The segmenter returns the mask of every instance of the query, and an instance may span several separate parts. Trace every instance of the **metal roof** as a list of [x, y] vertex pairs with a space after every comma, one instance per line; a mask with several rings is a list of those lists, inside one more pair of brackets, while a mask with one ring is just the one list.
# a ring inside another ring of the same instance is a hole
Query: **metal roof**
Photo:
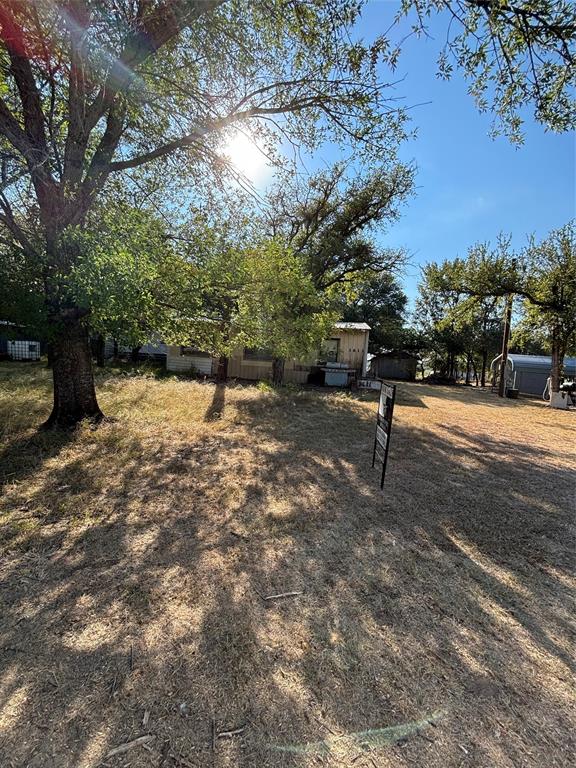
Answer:
[[335, 328], [343, 330], [360, 330], [367, 331], [371, 330], [370, 326], [366, 323], [362, 322], [348, 322], [343, 321], [335, 323]]
[[[529, 367], [534, 368], [545, 368], [549, 370], [551, 368], [552, 362], [551, 356], [524, 355], [518, 354], [509, 354], [508, 358], [512, 363], [514, 368], [525, 368]], [[576, 358], [565, 357], [563, 366], [571, 368], [576, 367]]]

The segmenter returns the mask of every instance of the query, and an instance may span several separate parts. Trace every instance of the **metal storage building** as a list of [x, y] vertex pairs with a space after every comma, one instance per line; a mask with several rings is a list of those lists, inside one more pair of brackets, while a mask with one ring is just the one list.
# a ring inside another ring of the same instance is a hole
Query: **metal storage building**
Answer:
[[[507, 387], [515, 387], [523, 394], [542, 396], [547, 380], [551, 373], [552, 360], [550, 356], [544, 356], [509, 354], [507, 359], [506, 380]], [[576, 379], [576, 358], [564, 358], [564, 378]], [[493, 375], [497, 376], [501, 358], [500, 354], [492, 361], [491, 368]]]

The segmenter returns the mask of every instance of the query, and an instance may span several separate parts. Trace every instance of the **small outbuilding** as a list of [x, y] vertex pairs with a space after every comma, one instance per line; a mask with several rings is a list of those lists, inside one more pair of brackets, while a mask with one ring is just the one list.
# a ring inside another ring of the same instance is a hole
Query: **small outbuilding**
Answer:
[[417, 357], [408, 352], [402, 351], [387, 351], [374, 354], [370, 360], [369, 373], [370, 375], [377, 378], [414, 381], [416, 376], [417, 362]]
[[[507, 359], [506, 372], [506, 387], [518, 389], [521, 394], [542, 396], [546, 386], [547, 379], [551, 374], [552, 360], [550, 356], [544, 356], [513, 354], [509, 354]], [[564, 358], [564, 378], [576, 379], [576, 358]], [[501, 354], [492, 361], [491, 368], [494, 381], [498, 378]]]

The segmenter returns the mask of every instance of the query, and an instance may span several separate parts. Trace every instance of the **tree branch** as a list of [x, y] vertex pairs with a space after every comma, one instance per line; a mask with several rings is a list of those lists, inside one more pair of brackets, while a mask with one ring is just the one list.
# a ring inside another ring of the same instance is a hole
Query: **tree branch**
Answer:
[[90, 132], [104, 113], [109, 109], [118, 93], [126, 91], [136, 77], [136, 68], [143, 63], [160, 48], [176, 37], [195, 20], [213, 11], [227, 0], [167, 0], [149, 14], [143, 14], [144, 4], [139, 5], [138, 26], [127, 36], [122, 53], [113, 62], [105, 82], [89, 108], [86, 119], [86, 129]]
[[63, 183], [74, 185], [80, 181], [83, 168], [83, 161], [89, 138], [89, 132], [85, 127], [86, 107], [86, 84], [84, 64], [85, 46], [85, 30], [89, 21], [89, 15], [83, 0], [73, 0], [69, 5], [65, 19], [69, 31], [70, 51], [70, 65], [67, 108], [68, 116], [68, 129], [65, 142], [64, 157]]
[[17, 86], [23, 109], [23, 116], [25, 132], [33, 145], [40, 153], [48, 155], [43, 113], [40, 96], [29, 60], [25, 54], [25, 39], [23, 30], [16, 20], [11, 7], [12, 3], [8, 2], [0, 11], [0, 24], [2, 28], [2, 33], [11, 63], [11, 71]]
[[103, 186], [110, 172], [111, 160], [116, 150], [124, 128], [124, 123], [127, 109], [126, 102], [123, 101], [112, 106], [108, 114], [106, 128], [95, 152], [83, 183], [80, 196], [81, 204], [74, 210], [69, 223], [76, 223], [81, 221], [91, 201]]
[[33, 255], [35, 254], [35, 250], [28, 238], [20, 227], [16, 222], [11, 208], [2, 194], [0, 197], [0, 207], [4, 213], [0, 213], [0, 222], [5, 226], [15, 239], [24, 249], [28, 254]]
[[31, 141], [2, 98], [0, 98], [0, 132], [7, 138], [10, 143], [26, 160], [29, 164], [34, 162], [35, 151]]
[[[510, 13], [524, 19], [530, 32], [538, 33], [543, 30], [560, 42], [563, 50], [562, 56], [568, 64], [574, 64], [574, 57], [566, 44], [576, 33], [576, 24], [558, 24], [551, 22], [542, 14], [528, 7], [520, 7], [513, 4], [509, 5], [500, 1], [490, 0], [465, 0], [466, 4], [478, 7], [499, 15]], [[530, 42], [525, 29], [521, 31], [527, 42]], [[537, 27], [528, 25], [529, 20], [537, 22]]]
[[109, 168], [110, 172], [115, 172], [137, 167], [167, 155], [178, 149], [192, 146], [209, 134], [227, 127], [234, 123], [253, 118], [297, 112], [307, 108], [321, 105], [322, 101], [321, 97], [309, 96], [271, 108], [255, 107], [233, 113], [210, 122], [203, 126], [195, 129], [191, 132], [175, 139], [150, 151], [126, 160], [111, 162]]

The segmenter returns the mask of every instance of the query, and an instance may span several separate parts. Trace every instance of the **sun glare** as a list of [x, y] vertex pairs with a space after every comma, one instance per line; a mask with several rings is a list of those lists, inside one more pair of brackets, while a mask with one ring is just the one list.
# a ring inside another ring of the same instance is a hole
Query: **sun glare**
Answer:
[[238, 132], [233, 134], [225, 147], [225, 153], [236, 169], [252, 181], [256, 180], [261, 176], [266, 164], [266, 158], [256, 145], [249, 135], [242, 132]]

